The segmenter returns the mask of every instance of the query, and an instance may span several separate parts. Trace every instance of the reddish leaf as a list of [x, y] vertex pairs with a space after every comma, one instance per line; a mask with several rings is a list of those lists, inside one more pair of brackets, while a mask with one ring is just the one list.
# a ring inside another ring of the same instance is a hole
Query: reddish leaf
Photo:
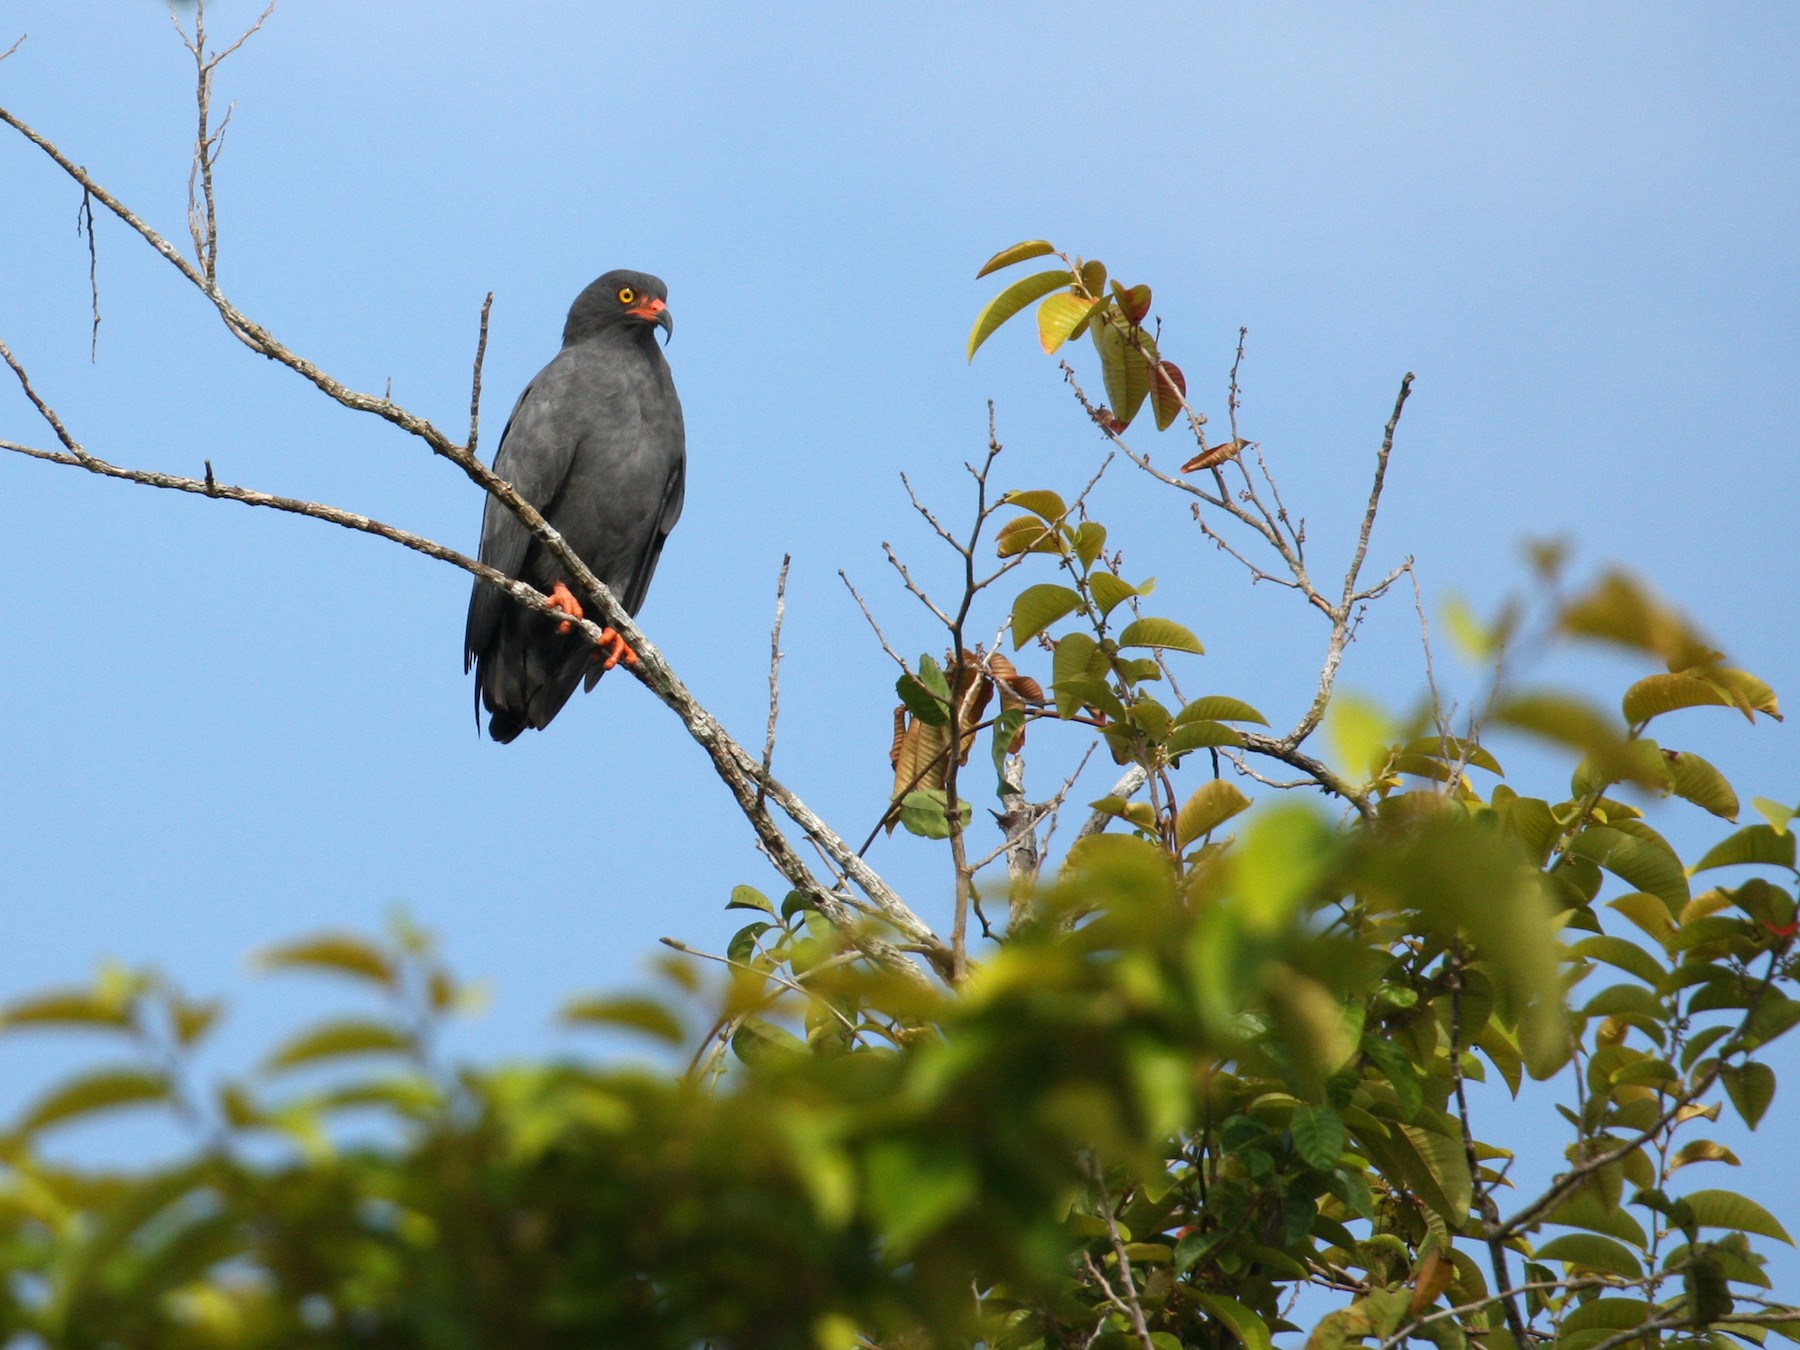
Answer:
[[1158, 367], [1153, 365], [1150, 394], [1158, 430], [1166, 430], [1179, 416], [1186, 393], [1185, 378], [1177, 365], [1163, 360]]
[[1121, 310], [1133, 324], [1141, 324], [1148, 315], [1151, 303], [1151, 291], [1149, 287], [1141, 284], [1127, 288], [1114, 280], [1111, 287], [1118, 299]]
[[1238, 455], [1248, 443], [1241, 439], [1235, 439], [1213, 447], [1180, 466], [1180, 472], [1191, 472], [1212, 469]]

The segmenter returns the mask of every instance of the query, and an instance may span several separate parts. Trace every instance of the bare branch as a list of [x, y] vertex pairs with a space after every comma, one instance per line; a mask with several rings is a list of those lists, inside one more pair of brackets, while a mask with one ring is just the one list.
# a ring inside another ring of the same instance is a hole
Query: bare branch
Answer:
[[1367, 552], [1370, 537], [1378, 511], [1387, 468], [1397, 428], [1415, 376], [1409, 371], [1403, 377], [1391, 415], [1386, 425], [1368, 502], [1360, 529], [1357, 547], [1345, 577], [1344, 603], [1347, 607], [1355, 593], [1357, 580]]
[[[770, 639], [769, 703], [763, 754], [761, 764], [765, 777], [770, 773], [776, 740], [779, 705], [779, 674], [781, 658], [780, 639], [785, 613], [785, 594], [792, 554], [784, 554], [778, 577], [776, 601]], [[764, 799], [764, 792], [759, 788], [756, 802], [760, 808]]]
[[906, 590], [917, 598], [923, 604], [949, 629], [955, 626], [953, 620], [919, 587], [914, 583], [906, 567], [900, 560], [890, 544], [883, 540], [882, 547], [887, 559], [899, 575]]
[[471, 457], [477, 453], [479, 429], [479, 417], [484, 363], [489, 331], [489, 318], [495, 294], [490, 290], [486, 295], [480, 313], [478, 341], [473, 362], [471, 385], [469, 432], [464, 449]]
[[53, 408], [40, 397], [33, 386], [26, 371], [3, 340], [0, 340], [0, 357], [13, 372], [27, 398], [53, 431], [57, 438], [77, 463], [85, 465], [89, 461], [89, 457], [79, 444], [75, 442]]
[[0, 62], [13, 55], [22, 45], [27, 39], [28, 34], [22, 34], [4, 51], [0, 53]]
[[91, 194], [84, 190], [77, 217], [77, 236], [86, 235], [90, 266], [90, 288], [92, 320], [90, 334], [90, 362], [97, 362], [97, 342], [101, 319], [97, 278], [97, 242], [95, 236]]

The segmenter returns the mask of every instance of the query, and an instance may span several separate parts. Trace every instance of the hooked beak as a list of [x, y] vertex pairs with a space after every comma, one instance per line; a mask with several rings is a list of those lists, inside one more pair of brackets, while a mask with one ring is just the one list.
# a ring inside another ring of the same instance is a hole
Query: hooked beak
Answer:
[[668, 310], [664, 301], [660, 299], [650, 299], [626, 312], [647, 322], [654, 323], [665, 331], [665, 342], [672, 336], [675, 327], [672, 315]]

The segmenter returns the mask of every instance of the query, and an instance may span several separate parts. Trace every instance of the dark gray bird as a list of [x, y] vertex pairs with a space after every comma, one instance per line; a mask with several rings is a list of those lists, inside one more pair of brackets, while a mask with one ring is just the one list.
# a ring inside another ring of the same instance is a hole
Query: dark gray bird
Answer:
[[[523, 391], [502, 434], [493, 469], [534, 505], [633, 616], [642, 604], [664, 545], [683, 508], [686, 433], [668, 363], [655, 342], [655, 328], [674, 332], [663, 281], [640, 271], [615, 270], [594, 281], [574, 301], [565, 326], [562, 349]], [[465, 640], [465, 670], [475, 670], [477, 718], [485, 705], [493, 740], [510, 743], [525, 727], [545, 728], [584, 679], [589, 690], [620, 659], [635, 665], [638, 656], [609, 628], [610, 641], [598, 647], [573, 625], [527, 609], [487, 582], [476, 581], [471, 598]], [[486, 504], [479, 555], [483, 562], [542, 591], [573, 619], [583, 615], [567, 576], [510, 511], [490, 496]]]

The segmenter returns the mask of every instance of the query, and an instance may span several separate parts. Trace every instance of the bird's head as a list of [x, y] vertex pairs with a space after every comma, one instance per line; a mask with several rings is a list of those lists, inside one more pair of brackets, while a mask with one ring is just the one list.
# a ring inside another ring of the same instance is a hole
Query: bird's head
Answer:
[[565, 345], [613, 329], [654, 325], [662, 328], [667, 336], [672, 336], [674, 324], [666, 305], [667, 288], [661, 279], [645, 273], [622, 269], [608, 272], [589, 285], [577, 298], [571, 308], [564, 332]]

